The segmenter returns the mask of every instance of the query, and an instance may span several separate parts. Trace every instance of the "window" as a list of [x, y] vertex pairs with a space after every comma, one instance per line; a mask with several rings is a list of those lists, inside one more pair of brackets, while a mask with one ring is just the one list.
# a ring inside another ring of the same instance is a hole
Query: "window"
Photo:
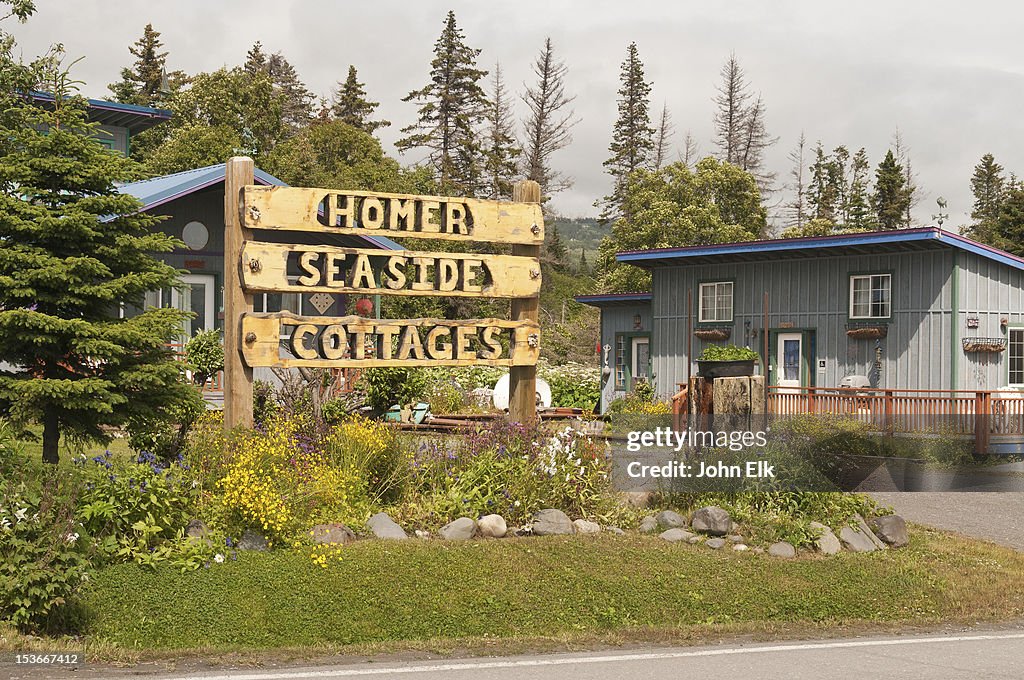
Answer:
[[1008, 384], [1015, 386], [1024, 386], [1024, 328], [1011, 328], [1008, 333], [1008, 349], [1009, 365]]
[[733, 282], [715, 282], [713, 283], [701, 283], [699, 287], [699, 322], [731, 322], [733, 318]]
[[870, 275], [855, 275], [850, 277], [850, 304], [849, 315], [851, 319], [888, 319], [891, 314], [891, 274], [872, 274]]
[[620, 334], [616, 336], [615, 357], [615, 390], [626, 390], [626, 337]]

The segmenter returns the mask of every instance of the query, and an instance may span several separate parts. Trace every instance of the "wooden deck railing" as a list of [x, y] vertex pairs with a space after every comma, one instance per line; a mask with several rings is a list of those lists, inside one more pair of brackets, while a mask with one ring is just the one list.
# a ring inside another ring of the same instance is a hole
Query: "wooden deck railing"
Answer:
[[866, 421], [886, 432], [915, 433], [938, 432], [973, 435], [980, 446], [986, 445], [992, 435], [1024, 434], [1024, 391], [912, 390], [858, 388], [787, 387], [769, 386], [768, 391], [768, 411], [774, 415], [818, 414], [843, 415]]

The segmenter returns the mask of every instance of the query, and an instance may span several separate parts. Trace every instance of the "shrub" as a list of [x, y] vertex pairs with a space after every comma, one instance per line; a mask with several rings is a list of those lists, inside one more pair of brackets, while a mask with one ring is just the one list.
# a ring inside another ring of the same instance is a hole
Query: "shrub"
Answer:
[[109, 558], [139, 561], [152, 550], [169, 541], [181, 538], [195, 507], [196, 493], [183, 474], [187, 469], [187, 464], [164, 464], [151, 454], [143, 452], [133, 462], [114, 461], [108, 452], [89, 458], [83, 455], [74, 460], [82, 470], [81, 478], [84, 486], [76, 514], [83, 527], [94, 540], [100, 555]]
[[311, 525], [323, 522], [340, 522], [357, 525], [364, 523], [369, 513], [368, 484], [354, 467], [336, 465], [320, 446], [321, 438], [308, 435], [309, 417], [291, 417], [272, 420], [265, 431], [253, 431], [230, 443], [224, 476], [216, 482], [216, 488], [223, 494], [221, 499], [230, 520], [238, 527], [257, 527], [272, 541], [288, 541], [304, 535]]
[[219, 331], [211, 329], [197, 332], [184, 346], [185, 359], [193, 374], [193, 381], [202, 387], [213, 376], [224, 369], [224, 351]]
[[457, 383], [452, 380], [433, 382], [427, 393], [426, 398], [430, 408], [430, 412], [436, 415], [454, 414], [464, 410], [467, 404], [466, 394]]
[[633, 391], [620, 398], [614, 400], [609, 404], [607, 409], [610, 414], [629, 414], [651, 416], [659, 416], [673, 413], [669, 402], [654, 401], [654, 384], [645, 380], [636, 380], [634, 384]]
[[465, 436], [453, 441], [436, 440], [421, 445], [412, 462], [412, 485], [416, 492], [398, 511], [406, 520], [426, 526], [444, 522], [462, 515], [476, 517], [491, 513], [501, 513], [508, 522], [525, 523], [534, 512], [545, 507], [554, 507], [576, 516], [594, 516], [607, 510], [611, 504], [609, 480], [610, 464], [603, 451], [591, 440], [570, 427], [551, 435], [513, 423], [498, 421], [467, 432]]
[[571, 407], [580, 408], [586, 411], [592, 411], [599, 401], [601, 389], [600, 382], [600, 372], [598, 368], [576, 363], [568, 363], [557, 366], [541, 365], [538, 369], [538, 376], [548, 382], [552, 391], [552, 405], [560, 407]]
[[45, 482], [40, 489], [34, 489], [23, 483], [9, 479], [0, 483], [0, 620], [7, 620], [22, 629], [39, 629], [51, 626], [64, 611], [69, 599], [88, 578], [89, 561], [82, 549], [84, 542], [76, 527], [73, 498], [59, 493], [56, 481]]
[[394, 404], [404, 405], [420, 399], [425, 393], [427, 386], [427, 380], [425, 375], [421, 370], [414, 368], [385, 368], [370, 368], [364, 371], [360, 379], [360, 386], [365, 390], [367, 403], [377, 411], [384, 411]]
[[705, 347], [698, 359], [701, 361], [742, 361], [757, 360], [761, 357], [757, 352], [745, 347], [740, 347], [731, 345], [709, 345]]
[[193, 423], [206, 411], [205, 403], [198, 390], [191, 388], [183, 392], [183, 398], [160, 414], [134, 420], [128, 423], [129, 445], [136, 452], [149, 452], [166, 461], [172, 460], [181, 452]]
[[410, 458], [403, 446], [396, 429], [383, 422], [370, 420], [357, 416], [351, 416], [331, 429], [323, 441], [324, 453], [329, 464], [340, 469], [350, 470], [367, 483], [367, 491], [375, 503], [393, 502], [399, 499], [407, 488]]

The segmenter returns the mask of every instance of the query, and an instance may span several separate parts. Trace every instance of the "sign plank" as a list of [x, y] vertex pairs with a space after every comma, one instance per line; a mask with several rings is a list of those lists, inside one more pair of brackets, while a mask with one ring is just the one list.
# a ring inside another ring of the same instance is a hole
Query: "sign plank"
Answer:
[[293, 245], [248, 241], [242, 248], [242, 278], [245, 288], [252, 291], [306, 293], [353, 293], [416, 296], [488, 297], [497, 298], [533, 297], [539, 295], [541, 283], [540, 258], [504, 255], [419, 252], [337, 247], [317, 245]]
[[462, 198], [292, 187], [247, 186], [244, 191], [241, 217], [244, 228], [349, 234], [353, 235], [422, 238], [457, 241], [541, 245], [544, 239], [543, 218], [539, 203], [519, 203]]
[[353, 367], [444, 366], [488, 365], [509, 367], [535, 365], [539, 357], [539, 325], [534, 322], [521, 322], [498, 319], [483, 319], [459, 321], [440, 319], [382, 320], [354, 316], [338, 317], [305, 317], [286, 312], [268, 314], [246, 314], [242, 319], [242, 354], [248, 366], [342, 368]]

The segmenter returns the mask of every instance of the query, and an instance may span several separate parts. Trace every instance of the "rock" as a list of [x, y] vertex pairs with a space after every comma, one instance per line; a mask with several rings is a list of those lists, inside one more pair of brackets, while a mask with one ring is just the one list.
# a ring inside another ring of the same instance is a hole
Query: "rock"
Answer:
[[206, 524], [202, 520], [194, 519], [187, 524], [185, 531], [185, 536], [190, 539], [206, 538], [209, 532]]
[[890, 515], [875, 518], [871, 521], [870, 525], [877, 537], [887, 544], [897, 548], [905, 546], [909, 543], [909, 537], [905, 520], [901, 517], [897, 515]]
[[731, 518], [725, 510], [716, 506], [706, 506], [695, 511], [691, 520], [691, 529], [698, 532], [714, 536], [723, 536], [729, 533], [732, 527], [732, 523]]
[[534, 514], [532, 528], [534, 534], [542, 536], [545, 535], [565, 535], [574, 533], [574, 527], [572, 522], [565, 513], [557, 509], [543, 509]]
[[347, 544], [356, 540], [356, 536], [352, 530], [343, 524], [337, 523], [331, 523], [327, 524], [321, 524], [313, 526], [310, 532], [314, 543], [323, 544]]
[[878, 538], [859, 514], [855, 514], [854, 518], [860, 531], [866, 535], [878, 549], [886, 549], [889, 547]]
[[726, 539], [715, 537], [717, 538], [711, 538], [705, 541], [705, 545], [709, 548], [717, 550], [723, 548], [726, 544]]
[[857, 529], [847, 526], [840, 528], [839, 538], [844, 546], [849, 550], [855, 552], [871, 552], [877, 549], [874, 543], [867, 536]]
[[478, 520], [477, 527], [481, 536], [491, 538], [504, 538], [508, 532], [507, 524], [502, 516], [495, 514], [490, 514], [483, 517]]
[[818, 551], [825, 555], [833, 555], [837, 554], [841, 551], [842, 547], [841, 543], [830, 527], [818, 522], [812, 522], [808, 525], [813, 529], [818, 530], [819, 535], [814, 542]]
[[660, 534], [660, 538], [669, 542], [676, 542], [685, 541], [690, 542], [695, 535], [684, 529], [680, 528], [675, 528], [664, 531]]
[[576, 533], [581, 534], [593, 534], [600, 533], [601, 529], [600, 524], [582, 519], [577, 519], [572, 523]]
[[729, 542], [734, 543], [741, 543], [744, 541], [744, 537], [740, 535], [733, 534], [726, 537]]
[[251, 551], [264, 551], [268, 550], [268, 543], [266, 538], [262, 535], [250, 529], [243, 532], [237, 546], [238, 550]]
[[429, 539], [431, 535], [429, 531], [421, 530], [417, 529], [415, 532], [415, 536], [420, 539]]
[[738, 552], [747, 551], [749, 550], [749, 548], [746, 544], [740, 543], [738, 543], [733, 545], [733, 550]]
[[367, 526], [377, 538], [391, 540], [404, 540], [408, 538], [407, 534], [387, 513], [381, 512], [370, 517], [367, 522]]
[[680, 528], [687, 528], [687, 523], [684, 517], [673, 511], [669, 510], [665, 510], [657, 514], [655, 518], [659, 527], [663, 529]]
[[641, 533], [652, 533], [658, 529], [658, 524], [657, 519], [653, 516], [646, 516], [640, 523], [638, 529]]
[[692, 534], [688, 540], [689, 544], [695, 545], [704, 541], [706, 537]]
[[764, 548], [759, 546], [754, 546], [756, 547], [751, 548], [751, 552], [758, 554], [762, 554], [765, 552]]
[[438, 533], [440, 537], [445, 540], [467, 540], [473, 538], [477, 529], [477, 524], [473, 519], [466, 517], [461, 517], [451, 522], [440, 529]]
[[617, 535], [624, 535], [625, 533], [620, 527], [614, 526], [609, 526], [605, 528], [607, 532]]
[[775, 557], [786, 559], [791, 559], [796, 557], [796, 550], [793, 545], [787, 542], [777, 542], [768, 547], [768, 554]]

